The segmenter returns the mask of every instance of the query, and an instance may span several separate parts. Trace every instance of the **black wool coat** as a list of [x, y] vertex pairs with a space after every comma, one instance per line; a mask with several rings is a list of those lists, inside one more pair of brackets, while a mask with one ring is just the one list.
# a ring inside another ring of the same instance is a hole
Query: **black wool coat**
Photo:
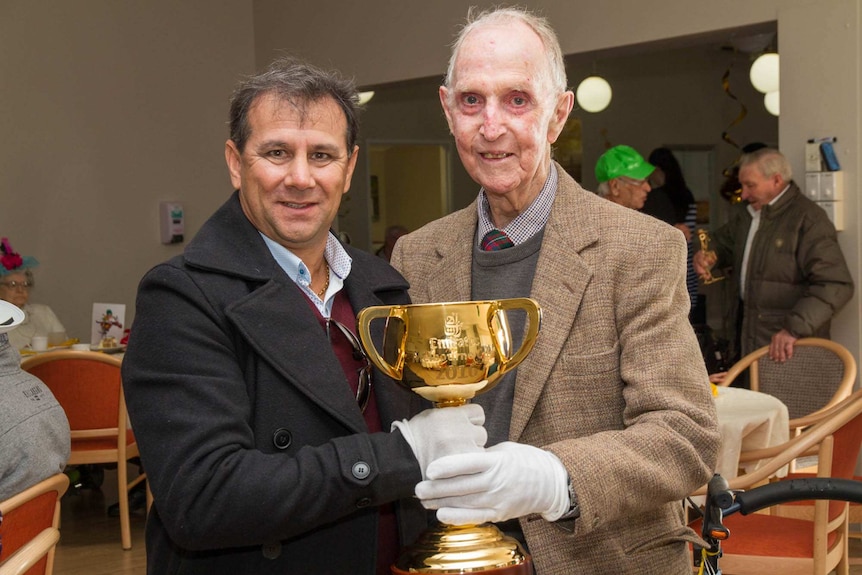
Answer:
[[[408, 444], [398, 432], [370, 433], [325, 334], [299, 289], [276, 263], [258, 232], [242, 213], [236, 192], [205, 224], [183, 254], [150, 270], [139, 285], [135, 320], [123, 366], [124, 388], [131, 421], [155, 499], [145, 530], [149, 574], [374, 574], [379, 505], [395, 503], [402, 545], [411, 542], [426, 525], [426, 515], [412, 495], [422, 473]], [[379, 257], [345, 246], [354, 263], [344, 287], [355, 312], [372, 305], [409, 303], [406, 281]], [[409, 417], [423, 407], [420, 399], [374, 370], [374, 392], [385, 431], [393, 420]], [[381, 346], [382, 325], [373, 335]], [[369, 474], [355, 472], [357, 464], [370, 470]]]

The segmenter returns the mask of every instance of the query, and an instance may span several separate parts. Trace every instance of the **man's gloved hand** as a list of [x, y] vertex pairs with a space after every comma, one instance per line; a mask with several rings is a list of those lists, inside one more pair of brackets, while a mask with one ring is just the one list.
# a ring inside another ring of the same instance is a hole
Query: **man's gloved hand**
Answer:
[[423, 479], [427, 478], [426, 469], [431, 462], [446, 455], [481, 452], [487, 440], [487, 432], [483, 426], [485, 418], [484, 409], [478, 404], [468, 404], [457, 407], [433, 408], [421, 412], [409, 420], [396, 421], [392, 423], [391, 430], [399, 429], [413, 451], [421, 467]]
[[533, 446], [505, 441], [482, 452], [453, 455], [434, 460], [427, 468], [427, 479], [416, 485], [416, 494], [426, 509], [438, 509], [437, 517], [440, 522], [457, 525], [504, 521], [537, 512], [547, 521], [555, 521], [569, 510], [568, 474], [564, 466], [554, 454]]

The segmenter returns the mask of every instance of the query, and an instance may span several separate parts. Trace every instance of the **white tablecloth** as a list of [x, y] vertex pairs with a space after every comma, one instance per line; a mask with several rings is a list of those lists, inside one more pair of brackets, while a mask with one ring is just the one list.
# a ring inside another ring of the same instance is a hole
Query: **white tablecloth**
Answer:
[[[773, 396], [741, 388], [727, 387], [719, 387], [715, 400], [721, 436], [721, 447], [716, 472], [728, 479], [736, 477], [738, 473], [740, 452], [773, 446], [789, 440], [788, 413], [786, 405]], [[745, 472], [749, 473], [757, 469], [759, 462], [751, 462], [742, 466]], [[784, 467], [777, 475], [782, 476], [787, 475]]]

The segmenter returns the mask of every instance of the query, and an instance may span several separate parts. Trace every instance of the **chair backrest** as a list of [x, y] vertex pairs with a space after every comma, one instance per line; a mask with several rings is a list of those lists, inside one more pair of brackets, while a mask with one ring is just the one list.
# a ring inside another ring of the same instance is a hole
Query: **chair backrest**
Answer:
[[[766, 573], [770, 572], [827, 574], [834, 569], [839, 573], [846, 573], [848, 513], [846, 501], [814, 501], [814, 521], [789, 520], [776, 515], [756, 515], [759, 520], [747, 531], [744, 523], [753, 519], [730, 517], [728, 525], [732, 533], [743, 534], [745, 539], [731, 539], [724, 545], [722, 562], [729, 573]], [[795, 458], [816, 452], [818, 456], [818, 476], [825, 477], [852, 478], [862, 439], [862, 390], [857, 390], [852, 395], [826, 411], [817, 423], [801, 430], [799, 434], [782, 445], [741, 453], [740, 461], [760, 460], [764, 462], [757, 470], [728, 480], [729, 489], [748, 489], [759, 485]], [[810, 549], [811, 555], [800, 554], [797, 547]], [[811, 547], [802, 541], [802, 537], [811, 537]], [[705, 486], [695, 494], [705, 493]]]
[[[68, 488], [69, 480], [65, 474], [58, 473], [4, 501], [0, 501], [0, 511], [3, 519], [0, 525], [0, 574], [10, 570], [12, 563], [16, 562], [16, 570], [22, 565], [33, 565], [27, 570], [16, 572], [32, 574], [50, 574], [53, 566], [53, 549], [59, 536], [58, 530], [60, 518], [60, 498]], [[31, 544], [43, 542], [46, 544]]]
[[768, 356], [769, 347], [765, 346], [752, 352], [738, 361], [729, 371], [722, 385], [729, 385], [739, 374], [748, 369], [751, 389], [775, 396], [786, 405], [791, 420], [807, 416], [832, 407], [850, 395], [856, 378], [857, 366], [852, 354], [841, 344], [821, 338], [803, 338], [796, 341], [792, 359], [782, 363], [772, 361]]
[[122, 396], [121, 373], [121, 360], [115, 356], [96, 352], [61, 350], [26, 357], [20, 366], [43, 381], [63, 408], [69, 421], [74, 450], [80, 450], [83, 445], [92, 450], [113, 450], [125, 445], [126, 423], [127, 416]]
[[[856, 393], [848, 400], [839, 404], [839, 406], [848, 405], [849, 411], [837, 411], [832, 415], [828, 413], [826, 417], [833, 417], [848, 420], [836, 429], [833, 434], [831, 460], [828, 467], [823, 466], [821, 461], [818, 461], [818, 475], [837, 478], [853, 479], [862, 443], [862, 402], [858, 401], [854, 405], [853, 398], [859, 397], [861, 391]], [[846, 507], [846, 503], [842, 501], [828, 501], [828, 519], [832, 520], [842, 513]]]

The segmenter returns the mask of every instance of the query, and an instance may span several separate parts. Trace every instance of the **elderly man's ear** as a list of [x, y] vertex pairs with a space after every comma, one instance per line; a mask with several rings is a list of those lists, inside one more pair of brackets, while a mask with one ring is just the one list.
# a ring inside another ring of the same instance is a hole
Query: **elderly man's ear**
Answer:
[[556, 142], [566, 122], [574, 104], [574, 94], [570, 91], [566, 91], [558, 97], [554, 111], [549, 125], [548, 134], [548, 141], [551, 145]]

